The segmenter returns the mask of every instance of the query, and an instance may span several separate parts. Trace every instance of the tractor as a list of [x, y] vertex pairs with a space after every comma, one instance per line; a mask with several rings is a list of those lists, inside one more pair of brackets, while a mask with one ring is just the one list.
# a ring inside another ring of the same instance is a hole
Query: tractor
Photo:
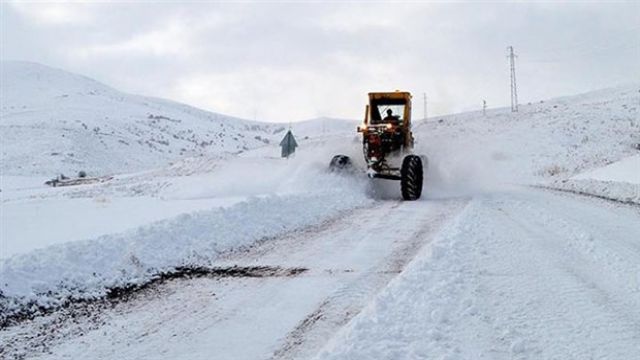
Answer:
[[[376, 178], [400, 181], [403, 200], [417, 200], [421, 197], [423, 182], [423, 164], [426, 168], [426, 157], [413, 154], [414, 140], [411, 130], [411, 94], [407, 92], [397, 91], [393, 92], [373, 92], [368, 94], [369, 102], [366, 108], [363, 125], [358, 126], [357, 131], [362, 134], [362, 141], [364, 158], [366, 165], [366, 174], [371, 178]], [[345, 155], [336, 155], [330, 161], [330, 171], [342, 171], [353, 167], [351, 159]]]

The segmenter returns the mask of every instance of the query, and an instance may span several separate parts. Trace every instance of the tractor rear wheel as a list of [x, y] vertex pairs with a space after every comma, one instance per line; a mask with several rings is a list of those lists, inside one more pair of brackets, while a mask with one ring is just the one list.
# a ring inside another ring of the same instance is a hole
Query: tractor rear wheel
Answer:
[[412, 201], [420, 198], [422, 192], [423, 180], [423, 167], [421, 158], [416, 155], [407, 155], [403, 160], [401, 171], [401, 191], [404, 200]]
[[349, 157], [345, 155], [335, 155], [331, 160], [329, 167], [330, 171], [335, 172], [339, 172], [350, 169], [352, 165]]

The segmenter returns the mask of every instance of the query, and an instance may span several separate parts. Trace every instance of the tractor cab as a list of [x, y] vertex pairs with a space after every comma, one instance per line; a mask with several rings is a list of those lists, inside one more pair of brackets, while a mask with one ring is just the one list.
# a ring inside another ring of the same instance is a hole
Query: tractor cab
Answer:
[[386, 141], [390, 146], [388, 150], [397, 150], [403, 148], [410, 149], [413, 145], [413, 136], [411, 133], [411, 94], [404, 91], [397, 91], [393, 92], [381, 92], [369, 93], [369, 104], [366, 108], [364, 118], [364, 123], [358, 127], [358, 131], [366, 138], [368, 134], [377, 134], [389, 140]]
[[[371, 93], [368, 111], [370, 115], [370, 125], [388, 124], [390, 123], [399, 126], [403, 126], [406, 121], [410, 116], [411, 98], [406, 96], [399, 97], [381, 96], [380, 93]], [[394, 95], [396, 93], [390, 93]]]
[[411, 93], [397, 91], [395, 92], [381, 92], [369, 93], [369, 103], [366, 107], [364, 123], [357, 130], [363, 133], [363, 139], [365, 143], [370, 142], [381, 142], [381, 146], [369, 146], [368, 149], [371, 150], [369, 157], [378, 160], [383, 160], [380, 156], [376, 156], [378, 152], [382, 152], [387, 153], [399, 150], [409, 150], [413, 145], [413, 137], [410, 130], [411, 118]]

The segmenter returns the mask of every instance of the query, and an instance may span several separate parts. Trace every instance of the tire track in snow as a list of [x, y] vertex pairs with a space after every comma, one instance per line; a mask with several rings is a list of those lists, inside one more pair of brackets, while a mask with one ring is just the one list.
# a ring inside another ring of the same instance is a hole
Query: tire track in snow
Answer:
[[[466, 204], [467, 200], [460, 200], [442, 204], [441, 211], [433, 216], [422, 219], [420, 215], [405, 217], [406, 224], [414, 223], [409, 238], [404, 238], [401, 233], [394, 242], [395, 248], [380, 263], [335, 291], [320, 304], [318, 308], [301, 321], [287, 336], [279, 349], [274, 352], [272, 359], [299, 359], [311, 357], [335, 334], [336, 330], [348, 323], [353, 317], [357, 315], [370, 299], [396, 276], [403, 271], [405, 267], [425, 244], [429, 243], [446, 221], [463, 209]], [[401, 216], [406, 216], [415, 209], [416, 203], [398, 204], [391, 207], [384, 217], [398, 215], [391, 212], [397, 208], [408, 208]], [[390, 236], [383, 232], [379, 232], [374, 229], [371, 241], [376, 241], [376, 236]]]

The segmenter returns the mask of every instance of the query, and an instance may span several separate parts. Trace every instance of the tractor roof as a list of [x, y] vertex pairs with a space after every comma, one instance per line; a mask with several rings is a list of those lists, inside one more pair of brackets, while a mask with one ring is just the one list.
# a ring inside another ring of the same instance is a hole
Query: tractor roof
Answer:
[[409, 92], [399, 91], [397, 90], [393, 92], [372, 92], [368, 93], [370, 100], [395, 99], [393, 100], [402, 99], [410, 100], [412, 96]]

